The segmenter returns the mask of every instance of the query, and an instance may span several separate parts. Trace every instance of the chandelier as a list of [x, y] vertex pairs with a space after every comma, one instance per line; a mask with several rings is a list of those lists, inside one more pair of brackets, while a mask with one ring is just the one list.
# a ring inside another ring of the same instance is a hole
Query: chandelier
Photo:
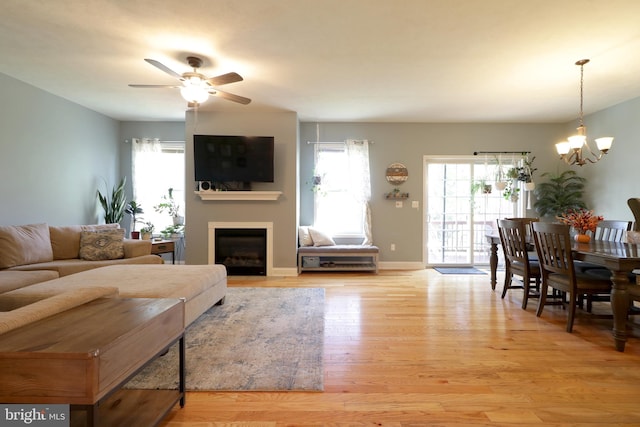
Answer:
[[556, 144], [556, 149], [561, 159], [570, 165], [577, 165], [582, 166], [588, 162], [595, 163], [601, 159], [608, 151], [611, 147], [614, 137], [602, 137], [595, 140], [598, 151], [597, 155], [590, 147], [587, 141], [586, 132], [586, 128], [583, 121], [583, 87], [584, 65], [591, 61], [588, 59], [583, 59], [576, 62], [575, 64], [580, 66], [580, 106], [579, 125], [577, 129], [577, 134], [569, 137], [568, 141], [564, 141]]

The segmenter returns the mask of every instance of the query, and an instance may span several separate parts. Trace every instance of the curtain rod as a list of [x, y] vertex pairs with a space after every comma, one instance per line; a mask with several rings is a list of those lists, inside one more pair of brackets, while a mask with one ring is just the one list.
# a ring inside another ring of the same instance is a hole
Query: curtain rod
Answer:
[[476, 151], [472, 154], [474, 155], [485, 154], [519, 154], [524, 155], [532, 153], [529, 151]]

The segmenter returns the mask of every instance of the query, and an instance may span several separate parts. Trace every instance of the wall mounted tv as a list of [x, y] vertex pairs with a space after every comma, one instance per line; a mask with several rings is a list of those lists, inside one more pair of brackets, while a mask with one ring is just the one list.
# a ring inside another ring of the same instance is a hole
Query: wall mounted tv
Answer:
[[224, 188], [229, 183], [274, 182], [274, 136], [240, 136], [218, 135], [194, 135], [194, 168], [196, 181], [210, 181], [219, 188]]

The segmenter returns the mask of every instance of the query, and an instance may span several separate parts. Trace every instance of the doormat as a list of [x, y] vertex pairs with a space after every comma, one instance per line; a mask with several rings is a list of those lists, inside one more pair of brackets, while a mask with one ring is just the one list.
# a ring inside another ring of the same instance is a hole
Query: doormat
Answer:
[[446, 274], [451, 275], [449, 274], [468, 275], [486, 275], [487, 273], [474, 267], [462, 267], [446, 268], [438, 267], [433, 269], [442, 274]]

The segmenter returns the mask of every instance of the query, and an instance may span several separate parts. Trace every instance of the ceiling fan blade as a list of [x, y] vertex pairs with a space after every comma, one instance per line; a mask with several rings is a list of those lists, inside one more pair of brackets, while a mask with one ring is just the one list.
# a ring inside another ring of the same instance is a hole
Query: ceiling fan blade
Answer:
[[128, 86], [136, 88], [179, 88], [183, 86], [177, 85], [156, 85], [138, 84], [129, 84]]
[[235, 102], [245, 105], [249, 104], [251, 101], [251, 99], [237, 95], [226, 92], [221, 91], [216, 89], [215, 91], [210, 92], [212, 95], [221, 97], [222, 98]]
[[158, 61], [151, 59], [145, 58], [144, 60], [154, 66], [173, 77], [179, 79], [179, 80], [183, 80], [183, 79], [182, 75], [177, 73]]
[[236, 82], [244, 80], [238, 73], [232, 72], [229, 73], [225, 74], [207, 79], [208, 83], [213, 86], [218, 86]]

